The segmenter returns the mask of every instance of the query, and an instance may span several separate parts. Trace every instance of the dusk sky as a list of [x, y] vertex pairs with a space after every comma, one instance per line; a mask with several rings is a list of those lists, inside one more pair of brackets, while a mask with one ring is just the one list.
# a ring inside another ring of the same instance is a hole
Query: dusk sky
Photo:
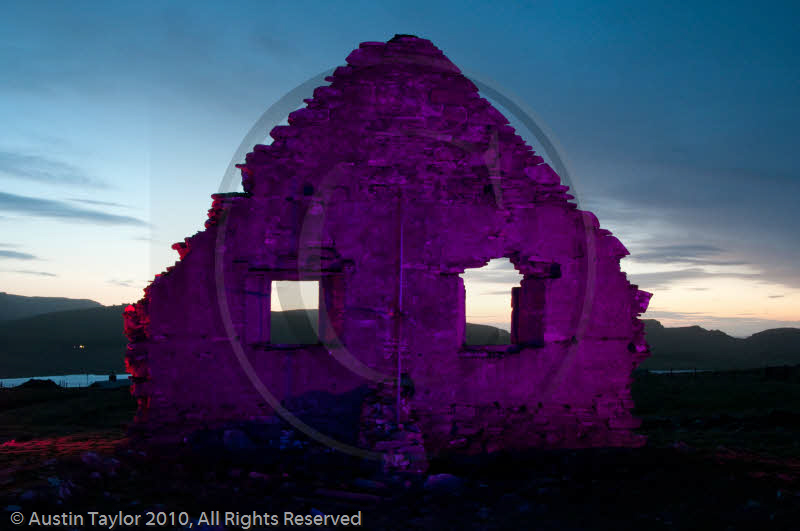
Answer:
[[[202, 229], [210, 203], [237, 147], [264, 111], [299, 84], [337, 65], [362, 41], [386, 41], [399, 32], [428, 38], [462, 69], [528, 106], [557, 140], [581, 208], [592, 211], [632, 252], [621, 264], [634, 283], [655, 294], [646, 316], [670, 326], [697, 324], [742, 337], [769, 327], [800, 326], [800, 207], [800, 127], [800, 7], [794, 2], [657, 3], [653, 2], [429, 2], [5, 2], [0, 27], [0, 290], [13, 294], [90, 298], [109, 305], [138, 300], [150, 279], [178, 259], [170, 245]], [[508, 286], [520, 279], [501, 262], [494, 263], [470, 283], [469, 313], [475, 320], [509, 326]], [[537, 140], [519, 131], [538, 152]]]

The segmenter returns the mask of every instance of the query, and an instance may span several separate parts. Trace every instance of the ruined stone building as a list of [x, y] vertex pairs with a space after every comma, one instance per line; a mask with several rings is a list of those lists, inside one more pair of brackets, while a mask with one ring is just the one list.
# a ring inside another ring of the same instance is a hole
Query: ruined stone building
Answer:
[[[178, 440], [192, 431], [238, 421], [268, 421], [281, 407], [325, 435], [331, 419], [339, 423], [336, 439], [373, 450], [401, 453], [414, 445], [426, 452], [483, 452], [534, 447], [627, 446], [641, 444], [630, 391], [633, 369], [649, 354], [639, 316], [646, 308], [651, 295], [630, 284], [618, 263], [628, 250], [588, 212], [579, 210], [557, 175], [523, 140], [469, 80], [428, 40], [400, 34], [386, 43], [363, 42], [301, 109], [289, 114], [288, 125], [273, 128], [270, 145], [256, 145], [240, 166], [244, 193], [215, 194], [205, 229], [175, 246], [181, 259], [147, 286], [144, 298], [126, 309], [127, 365], [139, 405], [135, 427], [155, 438]], [[512, 346], [465, 345], [465, 288], [461, 274], [497, 258], [509, 259], [522, 280], [510, 293]], [[270, 292], [275, 281], [319, 281], [319, 343], [303, 345], [274, 344], [270, 335]]]

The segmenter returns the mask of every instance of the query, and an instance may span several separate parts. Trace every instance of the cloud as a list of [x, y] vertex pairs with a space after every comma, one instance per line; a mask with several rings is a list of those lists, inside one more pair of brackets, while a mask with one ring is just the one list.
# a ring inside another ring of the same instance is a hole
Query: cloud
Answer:
[[0, 191], [0, 210], [11, 211], [30, 216], [89, 222], [104, 225], [122, 225], [147, 226], [146, 222], [134, 217], [118, 215], [77, 207], [66, 202], [5, 193]]
[[69, 201], [82, 203], [91, 205], [102, 206], [106, 206], [118, 208], [130, 208], [130, 206], [119, 203], [113, 202], [104, 201], [88, 199], [69, 198]]
[[721, 330], [736, 337], [746, 337], [755, 333], [774, 328], [800, 328], [800, 321], [787, 321], [766, 319], [755, 317], [721, 317], [698, 312], [649, 311], [644, 315], [644, 319], [655, 319], [665, 321], [669, 327], [698, 325], [710, 330]]
[[62, 184], [103, 189], [106, 185], [90, 176], [84, 171], [76, 166], [41, 155], [27, 154], [5, 151], [0, 151], [0, 173], [12, 178], [51, 184]]
[[663, 318], [674, 319], [697, 318], [697, 316], [708, 316], [708, 314], [704, 312], [687, 312], [665, 311], [659, 311], [651, 310], [646, 313], [645, 318], [652, 318], [659, 319]]
[[649, 247], [645, 251], [632, 254], [631, 260], [639, 262], [650, 263], [690, 263], [696, 265], [747, 265], [747, 263], [741, 260], [729, 260], [714, 258], [725, 253], [725, 251], [717, 246], [704, 244], [674, 244]]
[[476, 270], [470, 270], [468, 269], [464, 276], [467, 280], [468, 283], [484, 283], [507, 284], [519, 284], [522, 278], [522, 275], [515, 271], [499, 270], [490, 270], [486, 269]]
[[578, 165], [581, 173], [591, 178], [581, 179], [581, 191], [587, 205], [600, 219], [601, 225], [614, 231], [631, 251], [630, 261], [648, 263], [682, 263], [688, 266], [748, 264], [762, 271], [769, 281], [800, 289], [800, 270], [796, 265], [800, 259], [800, 246], [796, 245], [796, 229], [800, 222], [800, 210], [793, 204], [800, 191], [796, 162], [792, 160], [768, 169], [763, 168], [764, 163], [772, 164], [774, 159], [763, 160], [746, 157], [737, 168], [730, 157], [741, 153], [727, 149], [719, 152], [717, 161], [705, 156], [678, 164], [663, 156], [645, 163], [605, 153], [601, 158], [583, 157]]
[[514, 264], [509, 259], [505, 258], [500, 258], [496, 259], [493, 259], [485, 266], [486, 270], [490, 270], [493, 271], [497, 270], [508, 271], [516, 271]]
[[763, 279], [764, 275], [760, 273], [743, 273], [733, 272], [715, 273], [709, 272], [699, 267], [694, 267], [671, 271], [665, 271], [646, 273], [628, 274], [631, 282], [647, 289], [664, 289], [676, 281], [688, 279], [717, 278], [735, 278], [751, 280]]
[[510, 260], [505, 258], [491, 260], [486, 266], [478, 268], [467, 268], [462, 278], [466, 278], [469, 284], [489, 283], [504, 284], [519, 284], [522, 276], [514, 267]]
[[14, 270], [10, 271], [10, 272], [22, 274], [26, 274], [39, 276], [52, 277], [57, 277], [58, 275], [52, 273], [46, 272], [27, 270]]
[[7, 259], [30, 260], [37, 260], [38, 258], [31, 254], [22, 252], [0, 249], [0, 259]]
[[135, 287], [134, 281], [130, 280], [122, 280], [112, 279], [107, 281], [107, 283], [113, 285], [123, 287]]
[[479, 295], [491, 295], [489, 296], [500, 295], [511, 296], [511, 287], [513, 286], [509, 286], [509, 288], [505, 290], [485, 291], [480, 293], [482, 294]]
[[768, 298], [772, 299], [776, 299], [785, 297], [785, 295], [769, 295]]
[[295, 55], [296, 50], [291, 47], [288, 42], [277, 38], [265, 32], [260, 28], [252, 33], [252, 41], [255, 47], [268, 53], [280, 56]]

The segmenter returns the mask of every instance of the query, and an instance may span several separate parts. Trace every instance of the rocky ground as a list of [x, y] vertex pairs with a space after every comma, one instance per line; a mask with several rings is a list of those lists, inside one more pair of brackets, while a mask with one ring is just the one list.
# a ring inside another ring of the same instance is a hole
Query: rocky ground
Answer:
[[[800, 512], [800, 452], [794, 451], [798, 431], [795, 382], [771, 382], [756, 374], [734, 377], [745, 390], [737, 410], [733, 386], [723, 399], [716, 393], [725, 386], [701, 376], [642, 376], [647, 390], [634, 389], [651, 443], [646, 448], [543, 452], [433, 461], [425, 476], [384, 475], [374, 463], [344, 457], [283, 433], [276, 450], [258, 449], [245, 431], [230, 428], [227, 433], [207, 434], [178, 448], [147, 452], [127, 440], [124, 425], [134, 407], [124, 389], [78, 390], [33, 389], [0, 391], [0, 529], [13, 528], [8, 522], [12, 514], [86, 514], [90, 511], [112, 514], [187, 513], [183, 518], [195, 529], [246, 529], [245, 515], [269, 513], [282, 519], [285, 512], [311, 516], [361, 513], [363, 529], [799, 529]], [[206, 525], [198, 519], [211, 511], [241, 515], [237, 526]], [[699, 393], [705, 388], [708, 400], [687, 410], [679, 398]], [[749, 386], [759, 379], [769, 393], [755, 396]], [[189, 527], [167, 522], [161, 529]]]

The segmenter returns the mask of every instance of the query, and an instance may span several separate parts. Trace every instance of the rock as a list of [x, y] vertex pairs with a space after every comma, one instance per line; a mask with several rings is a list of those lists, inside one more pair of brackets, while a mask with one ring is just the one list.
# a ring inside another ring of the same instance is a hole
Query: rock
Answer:
[[507, 514], [511, 514], [514, 512], [527, 512], [531, 510], [531, 506], [526, 500], [516, 493], [507, 493], [501, 497], [495, 509], [498, 513]]
[[236, 429], [224, 430], [223, 437], [223, 444], [226, 450], [234, 452], [245, 450], [252, 450], [258, 447], [243, 431]]
[[359, 502], [378, 502], [384, 499], [379, 496], [368, 494], [335, 489], [329, 489], [319, 488], [314, 491], [314, 493], [321, 496]]
[[112, 457], [104, 461], [104, 467], [109, 476], [115, 476], [120, 468], [121, 462], [117, 459]]
[[691, 447], [689, 445], [682, 441], [678, 441], [672, 444], [672, 448], [682, 453], [686, 453], [691, 451]]
[[72, 494], [72, 489], [70, 488], [74, 485], [69, 484], [69, 482], [65, 482], [67, 483], [62, 484], [58, 487], [57, 496], [62, 499], [69, 498]]
[[752, 499], [748, 499], [745, 505], [745, 509], [749, 510], [756, 509], [761, 507], [761, 503], [757, 501]]
[[100, 467], [103, 462], [102, 458], [95, 452], [88, 451], [81, 454], [81, 461], [85, 464], [89, 466], [96, 467]]
[[354, 486], [365, 489], [370, 490], [382, 490], [386, 489], [386, 485], [381, 482], [362, 478], [358, 478], [352, 481]]
[[461, 491], [464, 487], [464, 483], [462, 479], [454, 475], [443, 473], [444, 474], [429, 475], [424, 484], [424, 489], [436, 493], [456, 493]]

